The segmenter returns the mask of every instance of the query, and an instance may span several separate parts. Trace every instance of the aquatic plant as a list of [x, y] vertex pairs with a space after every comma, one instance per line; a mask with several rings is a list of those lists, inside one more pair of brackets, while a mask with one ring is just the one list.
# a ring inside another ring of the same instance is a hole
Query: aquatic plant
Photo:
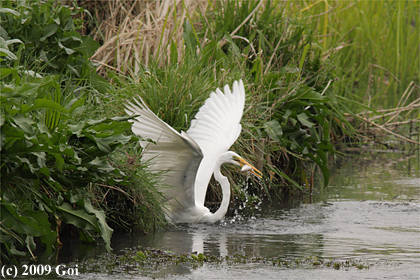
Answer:
[[[343, 269], [349, 270], [350, 269], [364, 270], [369, 269], [372, 265], [368, 262], [364, 262], [360, 260], [348, 260], [344, 261], [326, 258], [310, 257], [304, 259], [285, 257], [274, 257], [270, 258], [256, 257], [252, 257], [239, 254], [224, 256], [207, 255], [202, 253], [178, 254], [173, 252], [147, 248], [136, 247], [125, 251], [122, 255], [106, 254], [93, 259], [88, 259], [77, 263], [79, 269], [85, 273], [91, 273], [93, 272], [113, 275], [118, 274], [123, 275], [128, 274], [152, 277], [161, 273], [167, 268], [173, 266], [179, 267], [180, 266], [196, 269], [207, 264], [223, 267], [225, 264], [233, 267], [247, 264], [256, 264], [274, 267], [280, 269], [334, 269], [338, 270]], [[377, 265], [385, 265], [378, 262]]]

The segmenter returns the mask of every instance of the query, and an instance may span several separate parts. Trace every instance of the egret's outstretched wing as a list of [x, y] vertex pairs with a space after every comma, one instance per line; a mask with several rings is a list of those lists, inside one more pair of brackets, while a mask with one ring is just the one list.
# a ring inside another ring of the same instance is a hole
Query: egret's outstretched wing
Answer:
[[184, 132], [179, 133], [160, 119], [144, 104], [143, 100], [135, 100], [136, 104], [129, 102], [126, 105], [126, 113], [130, 115], [138, 115], [133, 122], [132, 129], [133, 133], [140, 136], [144, 139], [151, 139], [154, 143], [144, 140], [140, 142], [145, 151], [142, 157], [142, 162], [149, 161], [151, 169], [157, 172], [166, 171], [162, 176], [162, 182], [169, 187], [161, 189], [167, 199], [172, 211], [176, 211], [177, 207], [187, 208], [195, 205], [194, 194], [194, 187], [197, 170], [199, 166], [203, 156], [200, 148], [195, 141]]
[[191, 124], [190, 128], [187, 132], [199, 145], [203, 153], [204, 157], [199, 169], [196, 182], [195, 197], [197, 202], [204, 204], [207, 186], [213, 172], [214, 166], [217, 160], [222, 153], [226, 152], [237, 139], [241, 131], [241, 126], [240, 121], [242, 117], [245, 103], [245, 91], [243, 82], [240, 79], [239, 82], [234, 81], [232, 91], [227, 84], [224, 88], [224, 93], [218, 89], [210, 94], [210, 96], [199, 110]]

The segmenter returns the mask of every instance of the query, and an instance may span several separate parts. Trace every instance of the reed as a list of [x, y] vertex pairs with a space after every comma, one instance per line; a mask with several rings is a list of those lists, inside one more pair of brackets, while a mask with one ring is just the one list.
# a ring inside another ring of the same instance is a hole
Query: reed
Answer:
[[[93, 61], [99, 64], [98, 69], [103, 75], [109, 70], [127, 73], [128, 69], [138, 72], [141, 66], [149, 66], [151, 58], [156, 58], [159, 67], [165, 65], [172, 57], [173, 62], [181, 58], [176, 53], [182, 53], [183, 41], [183, 23], [191, 19], [190, 15], [195, 14], [197, 10], [206, 9], [207, 1], [193, 1], [189, 0], [185, 1], [134, 1], [97, 1], [95, 5], [91, 6], [91, 11], [96, 12], [96, 19], [99, 25], [92, 31], [93, 39], [104, 42], [92, 57]], [[173, 52], [175, 56], [167, 56], [164, 54]]]
[[[363, 101], [365, 105], [374, 107], [378, 109], [395, 107], [402, 96], [411, 83], [419, 85], [419, 55], [418, 47], [420, 42], [418, 34], [419, 24], [419, 19], [418, 15], [419, 5], [418, 1], [328, 1], [329, 11], [319, 5], [313, 5], [311, 0], [308, 4], [304, 2], [293, 3], [303, 12], [301, 16], [308, 17], [308, 22], [317, 27], [318, 47], [324, 52], [325, 58], [329, 57], [337, 66], [337, 74], [340, 80], [334, 84], [334, 89], [345, 97], [351, 100]], [[417, 87], [407, 100], [414, 101], [419, 94], [419, 90]], [[327, 31], [322, 24], [322, 19], [328, 17]], [[365, 110], [355, 103], [352, 109], [356, 111]]]

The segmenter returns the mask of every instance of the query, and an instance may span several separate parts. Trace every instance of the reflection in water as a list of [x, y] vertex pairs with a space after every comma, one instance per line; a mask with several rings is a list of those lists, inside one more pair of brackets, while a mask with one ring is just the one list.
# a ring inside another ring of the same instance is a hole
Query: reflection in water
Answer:
[[[225, 256], [237, 254], [248, 256], [270, 257], [285, 256], [302, 256], [303, 251], [305, 256], [315, 256], [323, 245], [322, 234], [328, 230], [323, 220], [329, 216], [330, 208], [321, 204], [316, 205], [303, 205], [299, 208], [273, 210], [256, 214], [252, 218], [239, 220], [226, 220], [218, 224], [207, 224], [185, 225], [174, 227], [167, 231], [160, 231], [152, 235], [144, 236], [131, 236], [131, 238], [115, 236], [114, 246], [116, 250], [138, 245], [146, 247], [172, 251], [178, 253], [189, 253], [194, 252], [217, 256]], [[130, 240], [130, 245], [123, 241]]]

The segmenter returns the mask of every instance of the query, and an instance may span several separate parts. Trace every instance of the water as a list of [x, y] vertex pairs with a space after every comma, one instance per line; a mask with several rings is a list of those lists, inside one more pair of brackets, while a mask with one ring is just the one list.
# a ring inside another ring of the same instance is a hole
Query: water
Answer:
[[[238, 255], [250, 258], [265, 258], [270, 261], [235, 263], [224, 262], [196, 265], [189, 263], [172, 264], [163, 263], [150, 268], [146, 271], [130, 273], [118, 272], [120, 279], [138, 277], [190, 279], [373, 279], [420, 279], [420, 182], [417, 157], [396, 158], [392, 155], [383, 155], [379, 158], [370, 155], [365, 157], [354, 157], [341, 163], [332, 173], [330, 185], [321, 189], [312, 197], [307, 197], [288, 205], [273, 204], [233, 217], [228, 217], [222, 222], [214, 225], [202, 224], [174, 227], [167, 231], [160, 231], [147, 236], [114, 235], [113, 240], [113, 248], [117, 254], [138, 246], [145, 248], [156, 248], [181, 254], [202, 253], [207, 256], [220, 257]], [[359, 261], [368, 268], [342, 267], [338, 269], [324, 266], [314, 266], [311, 262], [293, 267], [276, 266], [271, 264], [273, 259], [290, 260], [309, 260]], [[91, 273], [84, 271], [83, 278], [89, 279], [112, 279], [116, 276], [105, 273]], [[77, 254], [79, 260], [84, 258], [83, 254]]]

